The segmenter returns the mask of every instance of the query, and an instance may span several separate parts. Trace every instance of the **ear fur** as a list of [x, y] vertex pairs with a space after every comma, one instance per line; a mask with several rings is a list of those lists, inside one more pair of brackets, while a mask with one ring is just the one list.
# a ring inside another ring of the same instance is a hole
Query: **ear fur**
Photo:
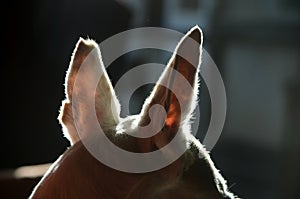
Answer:
[[[113, 127], [118, 123], [120, 110], [120, 106], [112, 86], [105, 69], [102, 60], [100, 50], [96, 42], [92, 40], [85, 40], [80, 38], [74, 50], [66, 77], [65, 86], [66, 99], [63, 101], [59, 117], [59, 120], [63, 127], [64, 135], [70, 140], [72, 144], [76, 143], [79, 139], [78, 128], [75, 124], [74, 119], [76, 119], [76, 123], [78, 123], [87, 127], [85, 130], [81, 129], [80, 138], [87, 136], [92, 129], [88, 129], [89, 126], [94, 126], [87, 123], [81, 124], [85, 121], [88, 121], [88, 117], [93, 117], [93, 113], [89, 112], [88, 107], [95, 101], [94, 108], [99, 122], [104, 132]], [[73, 88], [76, 84], [77, 88]]]

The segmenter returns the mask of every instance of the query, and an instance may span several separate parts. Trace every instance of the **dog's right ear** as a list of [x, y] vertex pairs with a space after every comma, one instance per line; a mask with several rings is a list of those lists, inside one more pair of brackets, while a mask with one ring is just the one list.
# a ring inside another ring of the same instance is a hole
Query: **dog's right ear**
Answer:
[[[106, 132], [110, 129], [115, 127], [119, 120], [120, 106], [102, 61], [100, 50], [97, 43], [92, 40], [85, 40], [80, 38], [73, 53], [67, 74], [65, 84], [66, 99], [64, 100], [60, 111], [59, 120], [62, 125], [65, 136], [70, 140], [71, 144], [75, 143], [81, 138], [87, 137], [96, 131], [92, 128], [96, 125], [90, 124], [96, 112], [97, 119], [103, 131]], [[78, 132], [78, 131], [80, 131], [80, 138]]]
[[[143, 151], [149, 152], [156, 148], [161, 148], [168, 144], [174, 137], [179, 129], [182, 129], [183, 126], [189, 126], [190, 120], [197, 103], [197, 97], [199, 84], [198, 80], [198, 76], [201, 60], [203, 35], [201, 29], [197, 26], [195, 26], [183, 37], [177, 46], [168, 64], [153, 90], [151, 94], [144, 103], [143, 108], [140, 114], [139, 126], [147, 126], [150, 122], [155, 126], [161, 126], [163, 123], [163, 130], [153, 136], [151, 141], [148, 145], [143, 142], [142, 144]], [[150, 108], [156, 104], [160, 105], [166, 110], [166, 118], [162, 118], [161, 111], [153, 112], [153, 120], [150, 119]], [[179, 132], [185, 133], [190, 132], [187, 130]]]

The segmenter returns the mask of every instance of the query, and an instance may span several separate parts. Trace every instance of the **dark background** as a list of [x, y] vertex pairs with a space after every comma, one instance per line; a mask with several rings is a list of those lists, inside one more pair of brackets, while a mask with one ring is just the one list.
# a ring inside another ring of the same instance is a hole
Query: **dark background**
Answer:
[[[300, 123], [300, 70], [300, 2], [296, 0], [174, 0], [128, 0], [118, 1], [41, 0], [31, 1], [12, 2], [1, 7], [7, 11], [2, 13], [2, 73], [1, 79], [2, 91], [0, 158], [0, 169], [16, 168], [20, 166], [52, 162], [70, 145], [62, 135], [61, 128], [57, 120], [58, 111], [64, 96], [64, 78], [73, 49], [79, 37], [92, 38], [99, 42], [119, 32], [136, 27], [153, 26], [170, 28], [184, 33], [197, 23], [204, 31], [204, 46], [216, 63], [222, 75], [227, 93], [228, 107], [226, 122], [220, 139], [211, 153], [217, 165], [227, 179], [232, 191], [244, 198], [262, 198], [266, 199], [299, 198], [300, 192]], [[164, 63], [170, 54], [153, 50], [141, 50], [115, 61], [108, 71], [113, 83], [131, 68], [138, 64], [150, 62]], [[205, 83], [203, 81], [200, 94], [201, 120], [198, 135], [202, 140], [210, 117], [210, 102]], [[137, 91], [131, 105], [131, 112], [137, 112], [149, 88], [143, 87]]]

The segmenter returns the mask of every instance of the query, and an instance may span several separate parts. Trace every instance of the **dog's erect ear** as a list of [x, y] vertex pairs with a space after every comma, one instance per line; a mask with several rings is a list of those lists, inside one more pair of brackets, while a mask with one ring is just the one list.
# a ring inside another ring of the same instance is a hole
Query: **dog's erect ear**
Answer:
[[[98, 45], [93, 41], [80, 38], [74, 51], [67, 74], [65, 85], [66, 100], [63, 101], [60, 114], [59, 119], [64, 129], [65, 136], [70, 140], [72, 144], [76, 143], [79, 139], [78, 130], [80, 130], [80, 137], [82, 138], [88, 136], [90, 132], [93, 132], [93, 129], [89, 129], [96, 125], [89, 124], [87, 121], [93, 121], [88, 119], [94, 117], [96, 112], [99, 123], [104, 132], [114, 127], [118, 123], [120, 110], [120, 106], [102, 61], [100, 51]], [[76, 126], [74, 122], [76, 119]], [[90, 110], [96, 110], [94, 112]]]
[[[163, 130], [152, 137], [151, 143], [155, 145], [154, 147], [160, 148], [167, 144], [175, 135], [178, 130], [183, 124], [188, 122], [192, 115], [197, 103], [198, 83], [198, 74], [202, 49], [202, 33], [199, 27], [195, 26], [183, 37], [177, 46], [165, 70], [161, 76], [150, 96], [145, 102], [141, 114], [141, 118], [139, 124], [141, 126], [147, 126], [150, 122], [149, 111], [152, 105], [158, 104], [163, 106], [167, 114], [166, 118], [162, 118], [160, 113], [151, 113], [152, 119], [151, 124], [159, 126], [163, 126]], [[148, 149], [141, 149], [144, 151], [151, 151], [153, 147], [147, 148], [146, 144], [142, 144]]]

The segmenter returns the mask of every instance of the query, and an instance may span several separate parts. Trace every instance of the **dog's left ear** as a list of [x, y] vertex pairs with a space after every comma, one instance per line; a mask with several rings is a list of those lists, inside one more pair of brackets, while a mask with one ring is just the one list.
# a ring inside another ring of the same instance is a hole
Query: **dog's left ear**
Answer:
[[91, 129], [96, 125], [88, 123], [93, 120], [96, 112], [97, 119], [104, 133], [108, 130], [115, 127], [119, 120], [120, 106], [102, 61], [100, 50], [96, 42], [92, 40], [85, 40], [80, 38], [73, 53], [68, 72], [67, 73], [65, 85], [66, 98], [63, 102], [60, 114], [59, 119], [64, 129], [64, 134], [70, 140], [72, 144], [76, 143], [79, 139], [78, 131], [80, 131], [80, 136], [81, 138], [90, 136], [91, 133], [94, 133], [95, 129]]
[[[150, 151], [154, 148], [160, 148], [167, 144], [173, 138], [180, 127], [189, 120], [197, 104], [198, 82], [198, 75], [202, 49], [202, 32], [198, 26], [195, 26], [183, 37], [177, 46], [165, 70], [153, 90], [149, 98], [145, 102], [141, 114], [141, 118], [139, 124], [141, 126], [145, 126], [151, 123], [156, 126], [163, 126], [163, 130], [152, 137], [151, 143], [156, 146], [147, 146], [143, 143], [144, 151]], [[149, 113], [150, 107], [155, 104], [163, 105], [167, 115], [166, 118], [162, 118], [160, 113], [151, 114], [154, 121], [150, 121]]]

